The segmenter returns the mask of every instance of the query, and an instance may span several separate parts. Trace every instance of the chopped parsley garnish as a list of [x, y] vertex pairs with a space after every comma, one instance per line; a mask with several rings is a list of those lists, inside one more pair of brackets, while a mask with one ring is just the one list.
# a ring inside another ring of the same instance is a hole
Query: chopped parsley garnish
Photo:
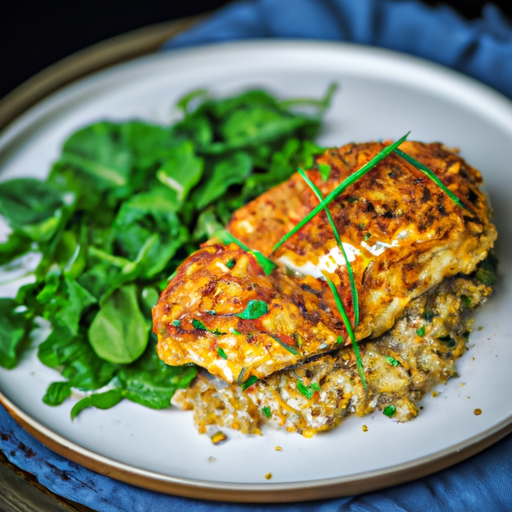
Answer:
[[397, 367], [400, 363], [398, 360], [393, 357], [388, 355], [386, 358], [385, 358], [388, 363], [395, 367]]
[[252, 375], [246, 380], [246, 381], [242, 383], [242, 390], [244, 391], [249, 387], [256, 383], [259, 379], [256, 376]]
[[309, 386], [305, 386], [301, 380], [297, 380], [297, 388], [301, 394], [307, 398], [308, 400], [312, 398], [314, 394], [314, 390], [310, 387]]
[[180, 327], [181, 325], [181, 321], [178, 319], [176, 319], [172, 321], [171, 324], [176, 327]]
[[341, 335], [339, 336], [338, 337], [335, 343], [338, 344], [344, 343], [342, 342], [344, 341], [342, 336]]
[[226, 266], [230, 269], [231, 269], [235, 266], [236, 262], [235, 258], [231, 258], [226, 264]]
[[320, 164], [318, 167], [319, 172], [323, 182], [327, 181], [330, 175], [331, 170], [331, 166], [327, 164]]
[[421, 328], [417, 329], [416, 333], [417, 333], [418, 336], [423, 337], [425, 333], [425, 327], [424, 324]]
[[259, 318], [269, 312], [268, 305], [264, 301], [258, 300], [250, 300], [247, 305], [245, 309], [242, 313], [237, 314], [237, 316], [243, 319], [255, 319]]
[[311, 384], [311, 388], [316, 391], [319, 392], [321, 391], [321, 388], [319, 384], [315, 382]]
[[393, 405], [389, 405], [383, 410], [383, 414], [391, 418], [392, 417], [395, 415], [396, 411], [396, 407]]
[[462, 295], [460, 296], [462, 304], [466, 307], [471, 307], [471, 299], [466, 295]]
[[271, 410], [268, 406], [264, 406], [261, 410], [264, 415], [269, 419], [271, 418]]
[[369, 232], [365, 234], [364, 237], [364, 241], [366, 241], [372, 237], [371, 232], [370, 234]]
[[227, 355], [224, 350], [220, 347], [218, 347], [217, 352], [220, 357], [227, 360], [228, 359]]
[[231, 333], [229, 334], [238, 335], [242, 335], [241, 331], [240, 333], [236, 328], [230, 328], [229, 332]]

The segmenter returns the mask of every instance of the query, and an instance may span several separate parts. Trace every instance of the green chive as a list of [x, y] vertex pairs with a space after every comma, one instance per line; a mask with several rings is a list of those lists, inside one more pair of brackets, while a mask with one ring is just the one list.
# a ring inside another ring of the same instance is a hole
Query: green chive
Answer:
[[220, 347], [218, 347], [217, 352], [220, 357], [227, 360], [228, 357], [227, 356], [224, 350]]
[[265, 406], [261, 409], [263, 414], [269, 419], [271, 418], [271, 409], [267, 406]]
[[297, 380], [297, 388], [301, 394], [307, 398], [308, 400], [312, 398], [314, 393], [314, 392], [311, 388], [304, 385], [301, 380]]
[[207, 331], [208, 329], [200, 320], [194, 319], [192, 320], [192, 324], [194, 328], [199, 330], [203, 330]]
[[236, 262], [235, 258], [231, 258], [226, 264], [226, 266], [230, 269], [231, 269], [235, 266]]
[[425, 326], [423, 326], [416, 331], [416, 332], [418, 336], [423, 337], [425, 333]]
[[224, 244], [235, 243], [242, 249], [255, 257], [255, 259], [266, 275], [270, 275], [277, 266], [274, 262], [265, 256], [261, 252], [254, 250], [254, 251], [237, 239], [230, 233], [226, 230], [220, 230], [215, 233], [214, 236], [220, 238]]
[[319, 170], [319, 172], [323, 182], [325, 182], [328, 180], [331, 170], [331, 166], [327, 164], [320, 164], [318, 168]]
[[444, 191], [450, 198], [456, 204], [462, 208], [466, 209], [460, 199], [444, 185], [434, 172], [423, 164], [411, 156], [397, 148], [394, 151], [396, 154], [411, 164], [426, 175]]
[[247, 305], [243, 312], [235, 315], [243, 319], [255, 319], [259, 318], [269, 312], [268, 305], [264, 301], [258, 300], [250, 300]]
[[[327, 207], [324, 208], [324, 209], [337, 243], [342, 253], [346, 266], [349, 277], [352, 297], [352, 301], [354, 306], [354, 330], [359, 325], [359, 311], [358, 294], [355, 282], [353, 271], [345, 251], [333, 219]], [[323, 196], [321, 192], [309, 178], [303, 170], [299, 169], [298, 171], [301, 176], [311, 188], [321, 203], [323, 199]]]
[[391, 153], [401, 144], [406, 140], [410, 132], [408, 133], [391, 145], [386, 147], [371, 160], [357, 171], [347, 178], [337, 187], [318, 205], [291, 230], [285, 235], [281, 239], [273, 248], [273, 253], [306, 224], [344, 191], [344, 190], [357, 181]]
[[242, 390], [244, 391], [249, 387], [256, 383], [259, 379], [256, 376], [252, 375], [243, 383], [242, 384]]
[[400, 364], [399, 361], [391, 356], [387, 355], [389, 356], [386, 356], [386, 361], [393, 366], [396, 367]]
[[173, 326], [178, 327], [182, 326], [181, 325], [181, 323], [179, 319], [176, 319], [171, 322]]
[[246, 368], [244, 367], [243, 367], [239, 374], [238, 379], [237, 377], [237, 382], [240, 387], [242, 384], [243, 378], [246, 372]]
[[394, 405], [389, 405], [383, 410], [383, 414], [391, 418], [391, 417], [395, 415], [396, 411], [396, 409]]
[[300, 355], [299, 351], [289, 345], [285, 343], [276, 336], [269, 334], [272, 338], [276, 341], [284, 348], [291, 353], [296, 356], [298, 356]]
[[364, 389], [367, 390], [367, 385], [366, 380], [364, 374], [364, 370], [361, 357], [359, 348], [356, 341], [354, 333], [344, 307], [338, 292], [333, 282], [326, 276], [325, 276], [328, 284], [334, 297], [336, 304], [341, 315], [351, 341], [355, 355], [358, 370], [361, 380]]

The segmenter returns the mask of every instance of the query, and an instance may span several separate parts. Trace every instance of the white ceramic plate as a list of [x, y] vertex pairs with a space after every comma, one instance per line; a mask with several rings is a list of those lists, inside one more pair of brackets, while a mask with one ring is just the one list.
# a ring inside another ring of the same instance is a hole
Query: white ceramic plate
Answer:
[[[497, 93], [469, 79], [438, 66], [391, 52], [341, 43], [262, 41], [221, 45], [153, 55], [98, 73], [50, 97], [18, 119], [0, 138], [0, 165], [3, 179], [19, 176], [45, 176], [67, 136], [82, 126], [101, 119], [124, 120], [136, 117], [167, 124], [175, 116], [172, 106], [179, 97], [194, 88], [206, 87], [219, 95], [227, 95], [252, 86], [264, 86], [283, 97], [320, 96], [333, 80], [342, 85], [329, 111], [320, 141], [324, 146], [384, 138], [396, 139], [411, 129], [411, 140], [442, 141], [448, 146], [460, 148], [462, 156], [483, 172], [496, 214], [495, 218], [500, 236], [498, 246], [501, 277], [497, 292], [478, 314], [476, 324], [484, 329], [475, 331], [470, 340], [472, 347], [456, 365], [461, 376], [438, 388], [439, 397], [427, 396], [422, 402], [424, 409], [418, 418], [408, 424], [398, 424], [377, 412], [365, 419], [351, 418], [332, 432], [309, 439], [285, 432], [265, 431], [262, 437], [229, 433], [230, 441], [215, 447], [207, 436], [197, 435], [190, 413], [177, 410], [152, 411], [126, 401], [108, 411], [88, 410], [70, 422], [71, 400], [54, 409], [40, 402], [48, 384], [59, 376], [39, 363], [34, 352], [14, 371], [0, 370], [0, 399], [17, 419], [53, 449], [96, 470], [138, 485], [166, 492], [215, 499], [249, 501], [292, 501], [362, 492], [421, 476], [459, 461], [488, 446], [512, 430], [512, 396], [510, 390], [512, 361], [511, 324], [512, 289], [511, 254], [512, 185], [510, 167], [512, 160], [512, 104]], [[478, 417], [472, 412], [478, 407], [484, 411]], [[264, 479], [270, 471], [272, 480]]]

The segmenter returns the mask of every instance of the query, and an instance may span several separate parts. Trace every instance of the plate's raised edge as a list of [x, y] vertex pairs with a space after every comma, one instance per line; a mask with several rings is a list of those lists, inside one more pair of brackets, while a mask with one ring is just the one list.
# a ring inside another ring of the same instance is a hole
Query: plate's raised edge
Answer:
[[[359, 494], [410, 481], [444, 469], [477, 454], [512, 432], [512, 416], [484, 432], [436, 454], [378, 471], [356, 474], [348, 477], [277, 484], [237, 484], [176, 478], [144, 470], [115, 461], [84, 448], [55, 433], [22, 411], [0, 392], [0, 402], [17, 422], [36, 438], [56, 453], [99, 473], [127, 483], [163, 493], [210, 500], [259, 503], [304, 501]], [[64, 59], [23, 84], [0, 102], [0, 131], [23, 112], [62, 87], [87, 75], [105, 68], [152, 52], [171, 36], [187, 28], [195, 19], [177, 28], [173, 26], [173, 22], [150, 27], [114, 38]], [[498, 113], [503, 106], [510, 108], [510, 100], [490, 87], [459, 73], [434, 63], [389, 50], [372, 48], [374, 52], [397, 57], [414, 65], [426, 66], [432, 72], [442, 72], [450, 79], [466, 80], [466, 88], [472, 95], [484, 93], [493, 100], [492, 105]], [[320, 41], [311, 41], [311, 45], [316, 47], [342, 45], [365, 52], [370, 48], [358, 45]], [[237, 44], [238, 50], [255, 45], [268, 46], [270, 41], [244, 41]], [[304, 40], [271, 42], [282, 47], [305, 44]], [[132, 44], [131, 38], [139, 38], [145, 48]], [[177, 51], [182, 54], [195, 53], [198, 48]], [[109, 44], [120, 44], [116, 50], [109, 51]], [[51, 76], [54, 70], [60, 76], [53, 81]], [[95, 50], [105, 59], [95, 59]]]
[[103, 41], [69, 56], [48, 67], [23, 83], [0, 100], [0, 133], [13, 121], [20, 115], [41, 100], [65, 86], [90, 74], [120, 63], [129, 60], [157, 51], [167, 40], [188, 29], [203, 18], [202, 16], [188, 18], [157, 24], [132, 31]]
[[476, 454], [495, 443], [512, 432], [512, 418], [503, 421], [487, 431], [438, 453], [400, 465], [376, 471], [337, 478], [286, 483], [251, 484], [202, 481], [167, 476], [133, 467], [108, 458], [86, 449], [55, 433], [25, 413], [0, 392], [0, 402], [14, 419], [33, 436], [54, 452], [85, 467], [104, 475], [126, 483], [162, 493], [209, 500], [235, 502], [258, 503], [296, 502], [339, 497], [360, 494], [403, 483], [420, 478], [458, 463]]

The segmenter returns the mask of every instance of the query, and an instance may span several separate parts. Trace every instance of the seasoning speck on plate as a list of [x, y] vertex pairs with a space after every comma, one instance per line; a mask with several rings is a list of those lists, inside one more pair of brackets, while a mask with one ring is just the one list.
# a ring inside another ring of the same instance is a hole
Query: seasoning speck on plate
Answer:
[[367, 432], [368, 430], [368, 429], [367, 425], [363, 425], [362, 428], [363, 432]]
[[482, 410], [479, 408], [478, 408], [474, 410], [473, 413], [478, 416], [479, 415], [483, 414], [482, 413]]
[[222, 442], [227, 440], [227, 437], [223, 432], [219, 431], [217, 432], [211, 436], [211, 440], [213, 444], [218, 444]]
[[282, 452], [283, 450], [283, 448], [279, 446], [276, 446], [275, 448], [275, 452], [276, 451]]
[[272, 473], [268, 472], [270, 473], [268, 473], [265, 475], [265, 479], [270, 480], [272, 477]]

